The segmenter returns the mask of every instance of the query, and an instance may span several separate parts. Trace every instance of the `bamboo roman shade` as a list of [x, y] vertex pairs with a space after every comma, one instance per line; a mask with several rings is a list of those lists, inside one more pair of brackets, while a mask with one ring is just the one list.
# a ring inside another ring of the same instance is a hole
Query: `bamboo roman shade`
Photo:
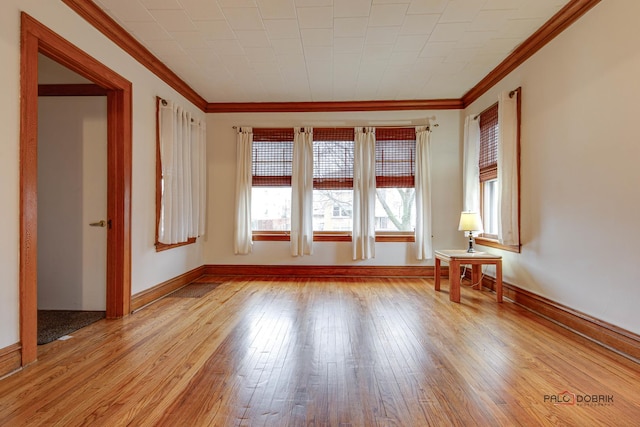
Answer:
[[376, 188], [388, 188], [392, 187], [401, 188], [409, 188], [414, 187], [416, 146], [416, 132], [414, 127], [409, 128], [380, 128], [376, 129], [375, 157], [376, 165]]
[[354, 128], [314, 128], [313, 135], [313, 185], [314, 189], [351, 189], [353, 185], [354, 134]]
[[291, 182], [293, 151], [293, 144], [294, 132], [293, 128], [253, 128], [253, 135], [252, 160], [252, 186], [274, 187], [285, 186], [291, 186]]
[[[353, 189], [354, 128], [313, 128], [313, 189]], [[376, 186], [380, 188], [414, 188], [416, 145], [415, 128], [376, 128], [375, 158], [376, 162]], [[292, 128], [253, 128], [252, 169], [252, 186], [291, 186], [294, 132]]]
[[497, 178], [497, 164], [498, 130], [498, 105], [497, 103], [480, 114], [480, 150], [479, 157], [480, 181], [485, 181]]

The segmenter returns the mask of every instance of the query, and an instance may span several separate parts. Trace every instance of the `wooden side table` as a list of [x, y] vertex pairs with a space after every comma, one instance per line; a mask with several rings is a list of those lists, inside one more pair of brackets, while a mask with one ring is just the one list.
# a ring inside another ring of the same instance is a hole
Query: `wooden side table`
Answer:
[[472, 265], [472, 283], [478, 283], [477, 289], [482, 291], [481, 274], [481, 266], [484, 264], [492, 264], [496, 266], [496, 296], [497, 302], [503, 302], [502, 277], [502, 257], [484, 252], [476, 252], [470, 253], [465, 250], [435, 250], [435, 290], [440, 291], [441, 260], [449, 263], [449, 280], [450, 284], [449, 299], [454, 302], [460, 303], [460, 269], [461, 265]]

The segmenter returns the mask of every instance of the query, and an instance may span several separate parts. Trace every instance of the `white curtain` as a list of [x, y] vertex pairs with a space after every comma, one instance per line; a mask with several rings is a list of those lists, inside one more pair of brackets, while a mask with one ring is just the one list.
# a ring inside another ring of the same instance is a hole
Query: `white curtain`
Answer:
[[234, 229], [234, 254], [249, 254], [252, 249], [251, 208], [252, 184], [252, 153], [253, 135], [251, 127], [237, 128], [236, 149], [237, 162], [236, 169], [236, 199]]
[[163, 184], [160, 212], [159, 234], [158, 239], [160, 243], [169, 244], [182, 243], [191, 238], [203, 235], [205, 226], [206, 184], [206, 133], [203, 122], [197, 120], [188, 112], [172, 101], [164, 100], [159, 103], [158, 118], [160, 145], [160, 154]]
[[192, 200], [192, 213], [191, 230], [188, 236], [193, 237], [205, 235], [206, 213], [206, 164], [206, 127], [204, 121], [194, 119], [191, 123], [191, 140], [192, 172], [191, 176]]
[[479, 162], [480, 140], [480, 121], [473, 116], [467, 116], [465, 119], [464, 136], [463, 169], [463, 211], [480, 213], [480, 191]]
[[509, 96], [509, 90], [499, 94], [498, 113], [498, 146], [497, 155], [498, 179], [497, 183], [498, 201], [498, 241], [505, 245], [519, 245], [518, 202], [518, 144], [517, 91], [513, 91], [513, 96]]
[[375, 258], [375, 206], [376, 186], [375, 181], [376, 177], [375, 168], [375, 128], [370, 127], [366, 128], [355, 127], [353, 194], [353, 228], [352, 232], [353, 250], [353, 260]]
[[293, 256], [311, 255], [313, 242], [313, 128], [294, 128], [294, 135], [292, 173], [291, 228], [291, 252]]
[[417, 250], [417, 259], [422, 260], [431, 259], [433, 256], [432, 241], [431, 187], [430, 172], [431, 174], [430, 156], [430, 131], [428, 127], [422, 126], [416, 128], [416, 157], [415, 180], [416, 220], [416, 226], [415, 235]]

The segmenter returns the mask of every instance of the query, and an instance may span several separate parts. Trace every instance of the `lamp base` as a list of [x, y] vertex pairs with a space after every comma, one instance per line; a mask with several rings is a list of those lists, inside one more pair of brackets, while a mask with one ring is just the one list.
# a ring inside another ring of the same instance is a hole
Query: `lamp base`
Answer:
[[469, 246], [467, 250], [467, 253], [474, 253], [476, 252], [474, 248], [473, 247], [473, 238], [471, 230], [469, 233]]

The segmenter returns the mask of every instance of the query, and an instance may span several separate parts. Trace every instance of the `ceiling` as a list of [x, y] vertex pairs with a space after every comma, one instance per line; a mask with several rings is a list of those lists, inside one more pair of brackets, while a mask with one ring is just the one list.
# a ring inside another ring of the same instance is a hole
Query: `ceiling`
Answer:
[[565, 5], [567, 0], [93, 0], [98, 5], [201, 96], [211, 103], [243, 102], [306, 102], [435, 99], [460, 98], [492, 70], [520, 44]]

